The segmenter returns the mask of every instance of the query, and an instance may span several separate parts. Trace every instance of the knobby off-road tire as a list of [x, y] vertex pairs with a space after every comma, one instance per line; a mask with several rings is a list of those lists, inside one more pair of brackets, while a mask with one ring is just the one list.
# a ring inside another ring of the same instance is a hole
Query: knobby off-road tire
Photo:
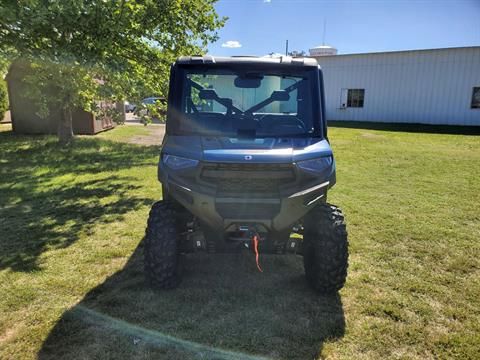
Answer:
[[159, 289], [171, 289], [177, 287], [181, 281], [183, 270], [183, 266], [178, 247], [178, 238], [177, 213], [176, 207], [174, 203], [169, 201], [159, 201], [153, 205], [150, 212], [146, 231], [144, 247], [144, 257], [145, 275], [148, 282], [152, 287]]
[[304, 226], [305, 230], [303, 247], [304, 267], [307, 281], [313, 289], [322, 294], [329, 294], [334, 293], [341, 289], [344, 285], [346, 280], [348, 263], [348, 244], [346, 226], [344, 216], [339, 208], [333, 205], [327, 204], [316, 206], [304, 217]]

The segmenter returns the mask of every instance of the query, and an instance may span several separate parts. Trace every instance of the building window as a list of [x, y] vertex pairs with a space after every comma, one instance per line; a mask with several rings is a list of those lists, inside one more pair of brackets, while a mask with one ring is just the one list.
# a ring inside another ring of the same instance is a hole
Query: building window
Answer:
[[471, 108], [480, 108], [480, 87], [474, 87], [473, 90], [471, 104]]
[[348, 89], [347, 103], [347, 107], [363, 107], [364, 103], [364, 101], [365, 89]]

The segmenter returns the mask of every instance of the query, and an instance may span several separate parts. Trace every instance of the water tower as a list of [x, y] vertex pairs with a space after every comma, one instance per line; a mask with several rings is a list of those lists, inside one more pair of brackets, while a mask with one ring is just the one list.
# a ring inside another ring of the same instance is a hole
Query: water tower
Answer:
[[336, 48], [326, 45], [320, 45], [309, 49], [309, 54], [311, 57], [330, 56], [337, 55], [338, 50]]

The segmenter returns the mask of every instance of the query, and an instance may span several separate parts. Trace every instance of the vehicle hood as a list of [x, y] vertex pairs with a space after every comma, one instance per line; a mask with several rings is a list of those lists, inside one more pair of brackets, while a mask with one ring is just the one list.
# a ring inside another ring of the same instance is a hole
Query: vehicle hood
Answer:
[[315, 138], [262, 138], [250, 139], [226, 137], [198, 136], [186, 136], [166, 135], [163, 145], [162, 153], [175, 155], [208, 162], [241, 162], [262, 163], [270, 162], [287, 163], [332, 155], [332, 151], [327, 140]]

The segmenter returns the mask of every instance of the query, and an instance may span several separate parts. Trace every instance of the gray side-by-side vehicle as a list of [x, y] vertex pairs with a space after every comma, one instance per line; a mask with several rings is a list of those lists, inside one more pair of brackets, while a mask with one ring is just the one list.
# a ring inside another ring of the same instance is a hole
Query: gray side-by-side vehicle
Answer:
[[326, 202], [328, 190], [336, 183], [334, 158], [327, 135], [322, 72], [315, 59], [282, 57], [277, 58], [192, 56], [179, 58], [171, 68], [166, 129], [158, 169], [158, 175], [163, 191], [163, 200], [154, 204], [149, 216], [145, 239], [145, 270], [147, 279], [156, 288], [173, 288], [181, 282], [183, 254], [200, 250], [216, 253], [236, 251], [244, 249], [257, 253], [282, 254], [292, 252], [303, 256], [306, 278], [309, 284], [320, 293], [332, 293], [342, 288], [346, 280], [348, 261], [348, 242], [344, 216], [339, 208]]

